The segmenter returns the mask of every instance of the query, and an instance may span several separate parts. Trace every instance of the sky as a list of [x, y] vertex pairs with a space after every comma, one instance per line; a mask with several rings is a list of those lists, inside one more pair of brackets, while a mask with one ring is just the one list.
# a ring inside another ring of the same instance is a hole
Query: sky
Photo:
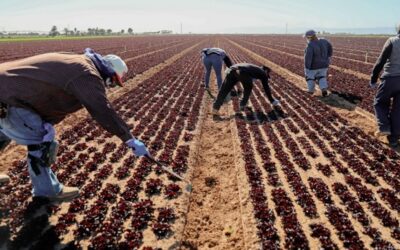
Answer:
[[182, 24], [182, 33], [285, 33], [287, 28], [288, 33], [299, 33], [306, 29], [313, 28], [320, 31], [370, 33], [394, 32], [395, 25], [400, 22], [400, 9], [399, 0], [195, 0], [52, 0], [0, 0], [0, 31], [49, 31], [53, 24], [60, 30], [66, 27], [71, 29], [86, 30], [90, 27], [96, 27], [117, 30], [133, 28], [134, 32], [156, 31], [164, 29], [171, 30], [176, 33], [180, 33]]

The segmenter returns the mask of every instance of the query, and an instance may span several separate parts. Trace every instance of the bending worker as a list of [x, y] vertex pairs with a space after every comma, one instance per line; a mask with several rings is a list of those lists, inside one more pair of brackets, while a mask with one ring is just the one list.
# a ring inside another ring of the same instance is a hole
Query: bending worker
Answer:
[[226, 71], [226, 75], [223, 83], [216, 100], [213, 105], [213, 115], [219, 115], [219, 110], [223, 103], [225, 99], [236, 84], [240, 81], [242, 84], [244, 90], [243, 97], [240, 103], [240, 110], [242, 111], [246, 108], [252, 89], [254, 80], [257, 79], [261, 80], [266, 96], [273, 106], [276, 106], [280, 104], [280, 102], [272, 97], [271, 91], [268, 83], [270, 70], [268, 67], [264, 66], [259, 67], [259, 66], [247, 63], [240, 63], [232, 66]]
[[370, 82], [370, 86], [374, 88], [376, 87], [380, 72], [383, 70], [381, 77], [381, 84], [379, 84], [377, 93], [376, 93], [374, 105], [378, 126], [377, 135], [383, 135], [387, 136], [390, 146], [394, 148], [399, 145], [400, 131], [400, 24], [397, 29], [398, 35], [390, 38], [386, 42], [382, 51], [373, 69]]
[[[111, 88], [118, 85], [122, 86], [122, 79], [128, 70], [124, 61], [116, 55], [107, 55], [103, 57], [90, 49], [86, 49], [85, 54], [59, 53], [50, 53], [39, 55], [16, 61], [0, 64], [0, 144], [3, 148], [10, 140], [14, 140], [17, 144], [27, 145], [28, 151], [28, 169], [33, 187], [33, 196], [47, 197], [52, 201], [66, 201], [78, 196], [79, 192], [78, 188], [63, 186], [58, 180], [50, 167], [56, 155], [54, 124], [61, 122], [66, 116], [78, 110], [84, 106], [95, 120], [107, 131], [117, 136], [130, 147], [137, 156], [147, 155], [148, 151], [144, 144], [132, 136], [127, 125], [116, 113], [107, 99], [106, 94], [106, 88]], [[0, 182], [8, 182], [10, 177], [0, 174]]]
[[304, 37], [306, 37], [308, 45], [305, 51], [305, 74], [308, 90], [307, 88], [308, 93], [313, 94], [315, 91], [315, 81], [319, 84], [322, 94], [324, 97], [328, 95], [328, 87], [327, 74], [332, 55], [332, 46], [328, 40], [321, 38], [320, 39], [316, 36], [316, 32], [314, 30], [310, 30], [305, 33]]
[[226, 53], [223, 49], [217, 48], [204, 48], [201, 53], [202, 57], [202, 60], [206, 71], [205, 74], [205, 86], [206, 90], [209, 90], [209, 85], [211, 70], [213, 68], [216, 74], [217, 79], [218, 89], [220, 89], [222, 84], [222, 77], [221, 73], [222, 69], [222, 62], [224, 62], [227, 68], [228, 66], [228, 68], [233, 65], [230, 59], [226, 54]]

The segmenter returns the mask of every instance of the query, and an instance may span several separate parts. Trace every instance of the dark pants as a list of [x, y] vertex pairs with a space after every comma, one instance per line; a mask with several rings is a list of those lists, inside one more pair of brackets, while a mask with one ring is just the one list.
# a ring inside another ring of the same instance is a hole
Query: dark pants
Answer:
[[[233, 70], [229, 69], [227, 74], [222, 85], [222, 86], [214, 103], [213, 108], [219, 110], [223, 103], [226, 97], [234, 87], [239, 81], [242, 83], [244, 94], [243, 92], [243, 97], [240, 102], [240, 106], [246, 106], [247, 104], [252, 91], [253, 84], [252, 80], [246, 77], [242, 77], [238, 76], [236, 72]], [[274, 99], [271, 94], [271, 92], [268, 83], [263, 83], [263, 87], [266, 95], [271, 103], [275, 100]]]
[[397, 141], [400, 137], [400, 77], [391, 77], [383, 80], [378, 89], [377, 93], [375, 97], [374, 106], [379, 129], [381, 131], [390, 131], [392, 136], [389, 136], [389, 142], [393, 142]]
[[220, 89], [219, 90], [217, 97], [213, 105], [213, 108], [219, 110], [223, 103], [226, 97], [234, 87], [238, 81], [238, 77], [235, 71], [228, 69], [224, 80]]

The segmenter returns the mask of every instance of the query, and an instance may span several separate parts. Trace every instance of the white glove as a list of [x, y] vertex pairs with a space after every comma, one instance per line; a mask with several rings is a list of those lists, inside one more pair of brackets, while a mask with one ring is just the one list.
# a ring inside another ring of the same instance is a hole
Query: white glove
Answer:
[[42, 142], [52, 142], [54, 140], [55, 136], [55, 130], [53, 126], [51, 125], [53, 124], [48, 123], [44, 123], [43, 125], [44, 129], [48, 132], [43, 136]]
[[147, 148], [144, 143], [139, 140], [133, 138], [127, 141], [126, 140], [126, 145], [133, 150], [134, 154], [138, 157], [140, 156], [144, 156], [146, 155], [150, 156], [150, 154]]
[[377, 83], [374, 83], [370, 82], [369, 84], [370, 88], [375, 89], [377, 87]]
[[272, 102], [273, 107], [274, 106], [279, 106], [280, 105], [280, 101], [276, 99]]
[[224, 72], [225, 77], [230, 71], [230, 68], [227, 67]]

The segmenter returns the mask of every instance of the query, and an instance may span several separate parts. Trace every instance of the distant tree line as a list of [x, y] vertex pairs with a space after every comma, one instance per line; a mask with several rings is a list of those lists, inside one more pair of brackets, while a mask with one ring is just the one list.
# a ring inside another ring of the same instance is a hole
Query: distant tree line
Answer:
[[93, 28], [89, 28], [85, 31], [78, 30], [77, 28], [72, 29], [66, 28], [64, 28], [61, 33], [55, 25], [54, 24], [51, 29], [49, 33], [49, 36], [55, 37], [56, 36], [62, 35], [67, 36], [96, 36], [117, 35], [122, 35], [127, 34], [131, 35], [133, 34], [133, 30], [132, 28], [128, 28], [126, 34], [124, 28], [119, 31], [114, 31], [111, 29], [97, 28], [99, 27]]

